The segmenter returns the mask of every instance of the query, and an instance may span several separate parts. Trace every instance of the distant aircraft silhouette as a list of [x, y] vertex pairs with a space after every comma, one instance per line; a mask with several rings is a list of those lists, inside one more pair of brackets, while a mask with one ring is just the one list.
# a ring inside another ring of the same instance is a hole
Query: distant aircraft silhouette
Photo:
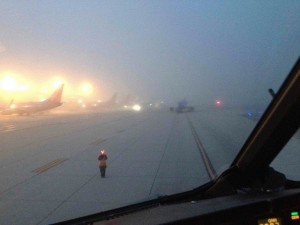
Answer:
[[6, 115], [18, 114], [19, 115], [28, 115], [45, 111], [55, 108], [62, 105], [61, 99], [62, 97], [63, 89], [64, 85], [62, 84], [59, 88], [55, 90], [51, 96], [47, 99], [43, 101], [37, 102], [30, 102], [16, 103], [12, 100], [9, 106], [1, 111], [1, 114]]

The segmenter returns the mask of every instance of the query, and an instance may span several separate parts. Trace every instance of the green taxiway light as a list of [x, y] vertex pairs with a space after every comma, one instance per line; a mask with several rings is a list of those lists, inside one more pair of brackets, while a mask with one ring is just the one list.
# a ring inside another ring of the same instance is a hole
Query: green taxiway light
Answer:
[[295, 212], [291, 212], [291, 216], [298, 216], [298, 212], [294, 211]]

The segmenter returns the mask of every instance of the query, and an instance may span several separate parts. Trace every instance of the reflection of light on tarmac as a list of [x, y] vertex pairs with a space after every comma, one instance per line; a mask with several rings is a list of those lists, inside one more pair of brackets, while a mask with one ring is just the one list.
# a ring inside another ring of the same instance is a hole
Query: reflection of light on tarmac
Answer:
[[4, 133], [5, 132], [10, 132], [16, 130], [16, 129], [15, 125], [5, 125], [0, 127], [0, 132]]

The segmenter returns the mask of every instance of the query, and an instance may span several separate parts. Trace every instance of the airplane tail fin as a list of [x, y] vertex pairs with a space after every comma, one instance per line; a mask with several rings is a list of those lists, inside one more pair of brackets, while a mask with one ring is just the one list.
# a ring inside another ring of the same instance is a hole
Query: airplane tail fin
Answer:
[[111, 104], [115, 104], [116, 102], [117, 97], [117, 93], [113, 93], [115, 94], [109, 99], [107, 103]]
[[12, 106], [14, 102], [14, 98], [12, 99], [11, 100], [9, 104], [9, 108], [10, 107]]
[[64, 84], [62, 84], [59, 88], [55, 90], [48, 100], [49, 102], [54, 103], [61, 103], [62, 94], [63, 92]]

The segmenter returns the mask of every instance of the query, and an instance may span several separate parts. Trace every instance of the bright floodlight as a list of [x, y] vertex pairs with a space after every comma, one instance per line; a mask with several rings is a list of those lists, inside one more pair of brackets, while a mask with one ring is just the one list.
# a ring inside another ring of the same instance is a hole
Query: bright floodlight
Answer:
[[141, 106], [137, 104], [136, 104], [131, 108], [135, 111], [140, 111], [141, 110]]
[[60, 80], [56, 80], [54, 81], [53, 82], [53, 86], [54, 88], [58, 88], [64, 83]]
[[15, 109], [16, 107], [16, 105], [14, 104], [12, 104], [8, 107], [11, 109]]
[[4, 78], [1, 83], [1, 87], [3, 90], [10, 91], [16, 91], [17, 87], [16, 80], [13, 78], [9, 76], [8, 76]]
[[92, 87], [89, 83], [85, 83], [81, 85], [81, 89], [83, 93], [90, 93], [92, 91]]

